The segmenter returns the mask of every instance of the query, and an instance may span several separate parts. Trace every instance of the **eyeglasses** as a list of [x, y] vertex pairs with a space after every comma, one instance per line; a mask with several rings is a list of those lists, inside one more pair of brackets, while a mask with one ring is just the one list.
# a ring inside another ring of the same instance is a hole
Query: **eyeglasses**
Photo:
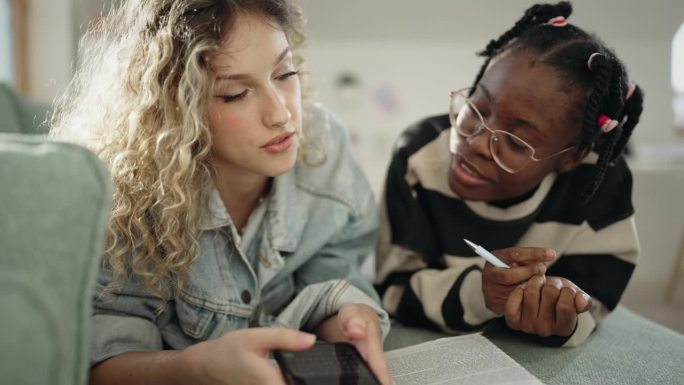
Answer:
[[489, 147], [493, 158], [499, 167], [512, 174], [520, 171], [531, 162], [537, 162], [549, 159], [574, 149], [576, 146], [571, 146], [549, 156], [542, 158], [535, 158], [535, 148], [519, 137], [509, 132], [500, 130], [493, 130], [486, 125], [481, 114], [469, 98], [471, 87], [451, 92], [449, 115], [451, 125], [450, 140], [450, 150], [454, 155], [459, 140], [458, 135], [468, 138], [474, 137], [486, 130], [491, 133]]

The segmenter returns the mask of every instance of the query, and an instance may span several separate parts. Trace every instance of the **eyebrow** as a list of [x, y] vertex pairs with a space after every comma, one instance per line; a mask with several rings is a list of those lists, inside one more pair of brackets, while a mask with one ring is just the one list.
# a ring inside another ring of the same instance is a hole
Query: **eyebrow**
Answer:
[[[232, 74], [230, 75], [221, 75], [217, 76], [216, 80], [217, 82], [222, 81], [227, 81], [244, 80], [249, 78], [249, 75], [245, 74]], [[287, 55], [291, 50], [289, 46], [280, 53], [274, 62], [274, 67], [281, 63]]]
[[[530, 121], [522, 118], [516, 118], [514, 121], [516, 125], [521, 126], [527, 127], [533, 130], [539, 136], [544, 140], [548, 137], [537, 127], [537, 125]], [[481, 84], [478, 84], [478, 87], [482, 90], [486, 97], [492, 105], [496, 106], [496, 101], [493, 99], [491, 94], [487, 87]]]
[[478, 84], [478, 87], [482, 90], [485, 95], [485, 96], [491, 104], [496, 105], [496, 101], [492, 98], [490, 91], [484, 85], [480, 84]]

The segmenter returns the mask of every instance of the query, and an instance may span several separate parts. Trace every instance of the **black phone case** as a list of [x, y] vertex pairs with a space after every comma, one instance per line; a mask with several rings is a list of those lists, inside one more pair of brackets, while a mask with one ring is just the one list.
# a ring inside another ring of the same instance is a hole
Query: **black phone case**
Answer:
[[379, 385], [378, 381], [364, 360], [352, 344], [344, 342], [331, 343], [319, 341], [309, 350], [298, 352], [292, 352], [277, 350], [273, 352], [274, 357], [281, 369], [288, 385]]

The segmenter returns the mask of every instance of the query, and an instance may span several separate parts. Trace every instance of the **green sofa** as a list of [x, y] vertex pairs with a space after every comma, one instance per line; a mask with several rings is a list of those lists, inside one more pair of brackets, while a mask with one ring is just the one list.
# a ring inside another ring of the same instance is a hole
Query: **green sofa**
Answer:
[[48, 129], [46, 122], [47, 116], [49, 111], [48, 106], [32, 102], [15, 91], [10, 85], [0, 82], [0, 132], [7, 133], [32, 134], [46, 134]]
[[111, 193], [109, 177], [99, 159], [91, 151], [71, 144], [50, 142], [42, 135], [47, 131], [44, 124], [47, 106], [32, 104], [5, 85], [0, 84], [0, 344], [0, 384], [53, 385], [78, 385], [87, 383], [88, 353], [90, 338], [90, 316], [95, 277], [102, 251]]

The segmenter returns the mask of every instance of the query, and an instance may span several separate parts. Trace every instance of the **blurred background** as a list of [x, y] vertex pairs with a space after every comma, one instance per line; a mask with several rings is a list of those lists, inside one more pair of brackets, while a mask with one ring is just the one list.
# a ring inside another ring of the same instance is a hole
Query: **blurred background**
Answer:
[[[356, 155], [377, 195], [381, 193], [385, 170], [395, 138], [407, 126], [426, 116], [446, 112], [449, 91], [470, 85], [481, 63], [474, 53], [511, 26], [534, 1], [520, 0], [497, 1], [431, 0], [299, 0], [308, 21], [305, 30], [309, 40], [304, 52], [306, 69], [316, 96], [336, 113], [348, 127]], [[632, 77], [646, 92], [645, 110], [630, 143], [631, 155], [629, 161], [634, 174], [634, 201], [643, 254], [623, 301], [626, 306], [655, 321], [684, 333], [684, 183], [684, 0], [658, 0], [650, 2], [639, 0], [576, 0], [570, 21], [600, 36], [625, 62]], [[70, 79], [81, 34], [100, 17], [102, 8], [111, 2], [106, 0], [0, 0], [0, 81], [8, 82], [32, 100], [49, 104]]]

